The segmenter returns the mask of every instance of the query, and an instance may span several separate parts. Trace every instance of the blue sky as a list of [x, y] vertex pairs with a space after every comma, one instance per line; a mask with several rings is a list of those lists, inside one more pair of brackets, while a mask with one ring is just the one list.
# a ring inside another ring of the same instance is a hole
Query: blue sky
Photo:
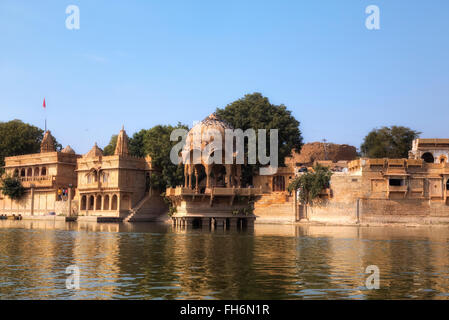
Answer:
[[[101, 1], [40, 1], [0, 0], [0, 122], [17, 118], [41, 127], [45, 126], [42, 99], [46, 96], [48, 127], [63, 145], [69, 144], [79, 153], [85, 153], [96, 142], [104, 148], [111, 135], [118, 132], [123, 123], [129, 135], [142, 128], [149, 128], [157, 124], [175, 124], [180, 121], [189, 125], [248, 93], [260, 92], [277, 104], [284, 103], [301, 123], [300, 128], [307, 143], [325, 138], [330, 142], [351, 144], [359, 147], [363, 138], [372, 128], [387, 125], [404, 125], [423, 132], [422, 137], [449, 137], [449, 1], [378, 0], [238, 1]], [[380, 30], [366, 30], [365, 25], [365, 7], [373, 4], [380, 8]], [[80, 30], [69, 30], [65, 27], [66, 7], [72, 3], [80, 8]]]

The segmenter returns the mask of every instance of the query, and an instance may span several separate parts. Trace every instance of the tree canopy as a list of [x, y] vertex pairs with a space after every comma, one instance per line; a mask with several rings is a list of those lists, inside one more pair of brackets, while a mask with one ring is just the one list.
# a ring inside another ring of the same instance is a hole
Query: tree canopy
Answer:
[[104, 147], [103, 152], [104, 155], [106, 156], [113, 155], [115, 151], [116, 146], [118, 137], [118, 135], [114, 134], [113, 136], [112, 134], [110, 141], [108, 145]]
[[332, 174], [332, 173], [327, 167], [317, 164], [313, 167], [313, 171], [304, 173], [298, 176], [289, 184], [288, 189], [290, 192], [294, 191], [299, 190], [299, 199], [302, 204], [307, 204], [311, 205], [318, 197], [323, 189], [328, 188]]
[[8, 196], [9, 198], [13, 200], [18, 200], [24, 195], [25, 191], [18, 177], [14, 177], [6, 176], [1, 179], [0, 180], [0, 189], [4, 195]]
[[[251, 128], [257, 131], [261, 129], [267, 129], [267, 143], [269, 143], [269, 129], [278, 129], [278, 153], [279, 165], [283, 165], [285, 157], [290, 156], [293, 148], [299, 151], [303, 143], [303, 139], [299, 127], [300, 123], [292, 115], [285, 105], [276, 105], [271, 103], [268, 98], [257, 92], [256, 93], [248, 94], [222, 108], [217, 108], [216, 112], [219, 117], [233, 125], [234, 129], [241, 129], [244, 131]], [[258, 165], [254, 166], [245, 165], [243, 169], [243, 182], [247, 183], [251, 182], [251, 178]]]
[[[16, 119], [8, 122], [0, 122], [0, 167], [4, 167], [4, 158], [6, 157], [27, 154], [39, 152], [44, 132], [43, 130], [35, 126], [28, 124]], [[61, 150], [61, 146], [55, 139], [55, 143], [57, 150]]]
[[362, 145], [361, 146], [361, 151], [363, 156], [373, 158], [408, 158], [408, 151], [411, 149], [413, 140], [419, 137], [422, 132], [415, 131], [407, 127], [399, 126], [392, 126], [390, 127], [383, 127], [379, 129], [374, 129], [365, 137]]

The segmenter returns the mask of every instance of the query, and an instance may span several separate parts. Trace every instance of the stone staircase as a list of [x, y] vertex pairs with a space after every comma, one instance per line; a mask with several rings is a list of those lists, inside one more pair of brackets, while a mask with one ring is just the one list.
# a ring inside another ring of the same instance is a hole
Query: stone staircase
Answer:
[[130, 209], [130, 213], [125, 217], [123, 221], [125, 222], [129, 222], [138, 212], [143, 206], [151, 197], [151, 196], [149, 193], [141, 199], [134, 208]]
[[148, 193], [130, 210], [128, 215], [122, 220], [125, 222], [148, 221], [159, 221], [167, 218], [168, 207], [167, 206], [160, 195], [151, 195]]

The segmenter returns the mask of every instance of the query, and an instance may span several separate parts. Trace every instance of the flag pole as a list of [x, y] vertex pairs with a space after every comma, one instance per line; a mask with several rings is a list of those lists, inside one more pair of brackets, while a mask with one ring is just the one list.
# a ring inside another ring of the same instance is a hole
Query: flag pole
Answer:
[[45, 126], [45, 130], [44, 132], [48, 131], [47, 130], [47, 124], [46, 109], [46, 105], [45, 98], [44, 96], [43, 105], [44, 110]]

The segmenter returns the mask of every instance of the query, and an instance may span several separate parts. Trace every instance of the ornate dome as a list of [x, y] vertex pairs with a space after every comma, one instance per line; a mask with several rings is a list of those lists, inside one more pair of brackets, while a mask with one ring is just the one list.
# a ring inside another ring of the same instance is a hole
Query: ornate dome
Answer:
[[75, 151], [69, 146], [71, 145], [67, 145], [64, 149], [61, 150], [62, 153], [73, 154], [75, 154]]
[[188, 133], [185, 145], [183, 149], [183, 158], [185, 159], [190, 152], [195, 149], [203, 151], [214, 139], [218, 133], [221, 137], [221, 148], [224, 149], [225, 147], [225, 130], [228, 129], [234, 130], [233, 126], [226, 121], [220, 118], [216, 113], [213, 113], [207, 117], [203, 120], [195, 125]]
[[84, 157], [88, 157], [91, 158], [96, 157], [103, 156], [103, 152], [97, 145], [97, 143], [95, 143], [95, 144], [91, 150], [86, 154], [85, 155]]

